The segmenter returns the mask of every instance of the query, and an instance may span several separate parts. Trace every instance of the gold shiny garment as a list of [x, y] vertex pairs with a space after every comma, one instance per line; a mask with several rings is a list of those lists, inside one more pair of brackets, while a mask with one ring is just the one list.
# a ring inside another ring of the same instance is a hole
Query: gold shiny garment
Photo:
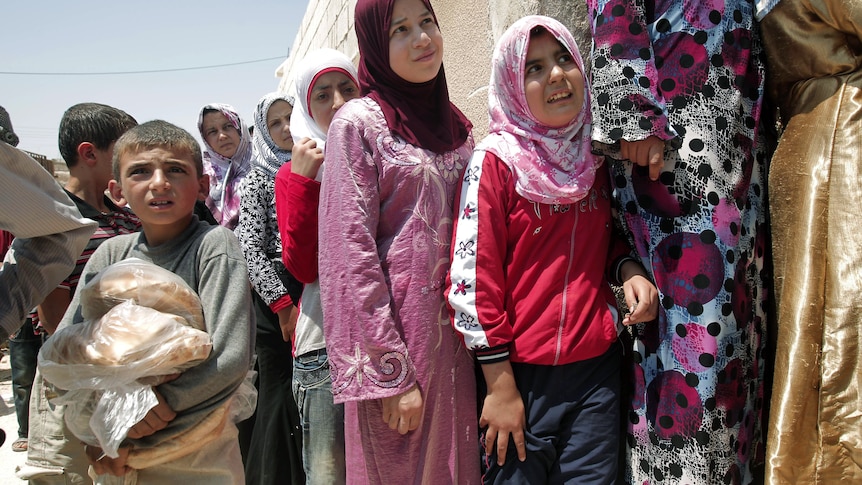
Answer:
[[778, 311], [776, 364], [767, 440], [766, 481], [772, 484], [862, 484], [862, 350], [862, 177], [859, 170], [862, 159], [862, 19], [862, 0], [784, 0], [762, 20], [762, 29], [767, 58], [769, 96], [778, 104], [786, 127], [770, 167], [769, 188]]

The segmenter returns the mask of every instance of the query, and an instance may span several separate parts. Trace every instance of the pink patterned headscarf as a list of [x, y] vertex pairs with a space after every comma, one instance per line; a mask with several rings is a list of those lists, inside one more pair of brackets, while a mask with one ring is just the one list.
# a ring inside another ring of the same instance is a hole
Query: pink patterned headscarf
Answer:
[[569, 51], [583, 74], [583, 62], [575, 40], [569, 30], [557, 20], [543, 16], [527, 16], [515, 22], [501, 37], [494, 48], [489, 93], [489, 134], [475, 149], [491, 152], [501, 159], [515, 175], [517, 193], [530, 201], [548, 204], [568, 204], [582, 199], [592, 187], [597, 169], [603, 160], [591, 153], [591, 123], [589, 86], [585, 76], [584, 102], [581, 111], [568, 125], [558, 128], [547, 127], [535, 119], [528, 106], [524, 87], [525, 65], [531, 30], [538, 26], [543, 27]]
[[[230, 105], [218, 103], [210, 103], [201, 108], [198, 118], [198, 126], [204, 146], [203, 155], [204, 173], [210, 176], [210, 193], [206, 200], [206, 204], [219, 224], [232, 230], [238, 225], [241, 194], [241, 183], [244, 178], [252, 169], [252, 162], [256, 155], [247, 126], [236, 110]], [[236, 152], [232, 158], [225, 158], [214, 150], [208, 143], [202, 129], [204, 114], [211, 109], [222, 113], [240, 133], [240, 141]]]

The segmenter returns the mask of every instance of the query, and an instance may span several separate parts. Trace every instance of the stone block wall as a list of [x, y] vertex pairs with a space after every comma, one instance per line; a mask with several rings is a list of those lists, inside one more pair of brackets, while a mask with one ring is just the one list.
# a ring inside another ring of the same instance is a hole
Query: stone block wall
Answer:
[[[590, 36], [586, 5], [583, 1], [542, 0], [431, 0], [444, 38], [444, 62], [451, 99], [474, 124], [474, 136], [477, 142], [487, 133], [487, 87], [490, 74], [491, 53], [496, 39], [516, 20], [528, 14], [546, 15], [558, 19], [571, 29], [586, 61], [590, 51]], [[291, 70], [307, 53], [324, 46], [339, 50], [358, 62], [358, 47], [353, 29], [355, 0], [309, 0], [302, 24], [291, 46], [289, 58], [278, 68], [277, 75], [281, 78], [279, 89], [286, 92], [292, 89]]]

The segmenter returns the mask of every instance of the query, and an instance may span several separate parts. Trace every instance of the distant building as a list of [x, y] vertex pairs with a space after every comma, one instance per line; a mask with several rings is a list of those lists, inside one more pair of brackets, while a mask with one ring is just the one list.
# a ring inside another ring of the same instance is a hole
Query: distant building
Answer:
[[47, 156], [24, 150], [20, 150], [27, 154], [42, 165], [50, 174], [55, 175], [54, 164], [53, 160], [48, 159]]

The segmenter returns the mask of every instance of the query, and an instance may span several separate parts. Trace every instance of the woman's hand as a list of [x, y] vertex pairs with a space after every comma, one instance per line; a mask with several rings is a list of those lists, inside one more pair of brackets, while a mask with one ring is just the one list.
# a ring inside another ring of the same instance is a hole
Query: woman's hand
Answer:
[[292, 172], [310, 179], [315, 179], [324, 160], [324, 154], [322, 149], [317, 147], [316, 141], [306, 137], [294, 144], [291, 157], [291, 170]]
[[418, 387], [414, 384], [409, 390], [399, 395], [394, 396], [381, 399], [383, 411], [383, 421], [389, 424], [390, 429], [396, 430], [403, 435], [410, 431], [417, 429], [421, 421], [424, 408], [424, 404], [421, 392]]
[[664, 145], [664, 141], [655, 136], [651, 136], [644, 140], [634, 141], [620, 140], [621, 147], [620, 154], [623, 159], [626, 159], [640, 166], [649, 166], [649, 178], [654, 181], [657, 180], [664, 163], [663, 157]]

